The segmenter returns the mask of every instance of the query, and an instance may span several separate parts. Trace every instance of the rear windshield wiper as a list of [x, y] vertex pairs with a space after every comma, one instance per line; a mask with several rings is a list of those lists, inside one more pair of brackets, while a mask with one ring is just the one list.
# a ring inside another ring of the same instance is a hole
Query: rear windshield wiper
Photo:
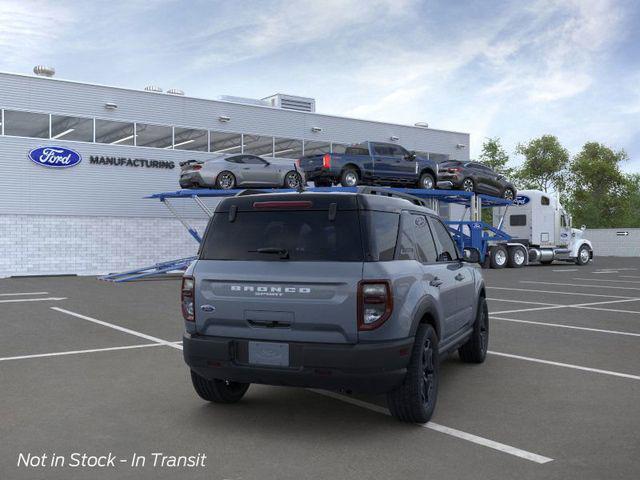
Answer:
[[290, 258], [288, 250], [284, 248], [274, 247], [266, 247], [262, 248], [258, 248], [257, 250], [252, 250], [248, 251], [251, 253], [274, 254], [279, 255], [281, 259], [288, 259]]

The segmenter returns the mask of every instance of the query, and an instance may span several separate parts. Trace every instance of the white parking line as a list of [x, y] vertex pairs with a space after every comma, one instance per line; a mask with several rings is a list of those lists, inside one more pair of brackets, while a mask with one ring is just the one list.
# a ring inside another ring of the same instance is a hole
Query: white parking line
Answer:
[[[553, 459], [514, 447], [459, 430], [432, 422], [417, 425], [432, 430], [486, 447], [540, 464], [544, 464], [553, 461]], [[390, 411], [386, 408], [333, 392], [313, 389], [308, 389], [309, 391], [335, 399], [385, 415], [391, 415]]]
[[620, 303], [640, 301], [640, 298], [632, 298], [628, 299], [623, 299], [577, 304], [559, 305], [561, 304], [547, 304], [550, 306], [521, 309], [517, 309], [504, 311], [490, 312], [493, 314], [500, 314], [524, 312], [566, 308], [579, 308], [612, 312], [639, 313], [638, 311], [624, 310], [620, 310], [594, 307], [593, 305], [602, 305], [614, 303]]
[[162, 339], [133, 330], [83, 315], [71, 311], [56, 307], [49, 307], [53, 310], [73, 316], [82, 319], [126, 333], [142, 338], [177, 349], [182, 350], [183, 346]]
[[50, 293], [48, 292], [28, 292], [24, 293], [1, 293], [0, 296], [13, 296], [32, 295], [46, 295]]
[[128, 346], [112, 347], [92, 349], [69, 351], [40, 354], [26, 355], [0, 358], [0, 361], [6, 361], [27, 359], [49, 357], [62, 356], [80, 354], [99, 352], [122, 350], [142, 348], [160, 346], [164, 345], [160, 343], [151, 343], [149, 344], [130, 345]]
[[12, 303], [27, 302], [50, 301], [58, 301], [65, 300], [68, 298], [66, 297], [47, 297], [45, 298], [41, 298], [19, 299], [6, 299], [0, 300], [0, 303]]
[[555, 306], [559, 304], [549, 303], [537, 302], [527, 301], [517, 300], [498, 298], [487, 298], [488, 301], [508, 302], [510, 303], [531, 304], [536, 305], [551, 306]]
[[559, 362], [517, 355], [493, 351], [489, 351], [487, 352], [493, 355], [516, 359], [532, 362], [573, 369], [589, 372], [596, 373], [625, 378], [636, 380], [640, 380], [640, 376], [624, 373], [593, 368]]
[[579, 269], [554, 269], [553, 272], [570, 272], [579, 271]]
[[552, 306], [538, 307], [532, 308], [518, 309], [502, 311], [492, 312], [495, 314], [501, 314], [512, 313], [525, 312], [545, 310], [564, 308], [570, 307], [572, 305], [556, 305]]
[[640, 278], [640, 276], [634, 275], [621, 275], [618, 277], [623, 278]]
[[622, 280], [606, 279], [600, 278], [596, 279], [590, 278], [585, 278], [575, 277], [571, 279], [573, 280], [592, 281], [601, 281], [617, 283], [624, 283], [639, 284], [640, 282], [640, 281]]
[[519, 288], [505, 287], [487, 286], [486, 289], [492, 289], [513, 291], [517, 291], [533, 293], [544, 293], [564, 295], [586, 296], [591, 297], [604, 297], [608, 298], [629, 299], [635, 299], [638, 297], [634, 297], [604, 294], [586, 293], [567, 292], [557, 291], [537, 290], [531, 289]]
[[621, 331], [610, 330], [600, 329], [570, 325], [524, 320], [507, 318], [490, 315], [491, 320], [495, 320], [518, 323], [545, 326], [562, 328], [580, 330], [592, 332], [621, 335], [626, 336], [640, 337], [640, 333], [625, 332]]
[[521, 280], [518, 282], [523, 283], [540, 284], [547, 285], [570, 286], [580, 287], [587, 288], [613, 288], [623, 290], [636, 290], [636, 291], [640, 290], [640, 287], [626, 287], [607, 285], [591, 285], [568, 283], [563, 283], [545, 282], [539, 281]]

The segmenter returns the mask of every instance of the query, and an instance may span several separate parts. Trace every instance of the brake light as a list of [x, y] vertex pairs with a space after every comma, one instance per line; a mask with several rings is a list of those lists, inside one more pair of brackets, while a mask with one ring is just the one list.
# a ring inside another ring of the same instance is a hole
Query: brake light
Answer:
[[329, 153], [327, 153], [322, 156], [323, 161], [323, 168], [330, 168], [331, 166], [331, 156]]
[[393, 307], [393, 299], [389, 280], [371, 280], [369, 281], [360, 281], [358, 288], [358, 330], [372, 330], [377, 328], [385, 322], [391, 315]]
[[200, 170], [202, 167], [202, 165], [197, 164], [193, 166], [192, 165], [192, 170]]
[[301, 167], [301, 159], [296, 159], [295, 161], [295, 165], [299, 168]]
[[253, 202], [253, 208], [258, 209], [267, 209], [290, 208], [311, 208], [314, 204], [310, 201], [266, 201], [262, 202]]
[[456, 173], [461, 171], [461, 168], [455, 167], [453, 168], [449, 168], [448, 171], [452, 173]]
[[181, 307], [183, 316], [186, 321], [194, 321], [194, 289], [195, 281], [193, 277], [182, 277], [181, 296]]

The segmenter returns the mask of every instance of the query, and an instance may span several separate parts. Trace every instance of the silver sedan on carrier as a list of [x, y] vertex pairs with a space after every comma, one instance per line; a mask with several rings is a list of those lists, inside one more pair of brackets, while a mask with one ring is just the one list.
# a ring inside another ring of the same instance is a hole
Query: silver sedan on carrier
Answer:
[[238, 187], [268, 187], [297, 189], [305, 183], [304, 173], [298, 168], [294, 159], [264, 158], [255, 155], [245, 154], [234, 154], [232, 155], [221, 155], [209, 160], [203, 161], [191, 160], [180, 163], [181, 171], [179, 183], [182, 188], [207, 188], [230, 189]]

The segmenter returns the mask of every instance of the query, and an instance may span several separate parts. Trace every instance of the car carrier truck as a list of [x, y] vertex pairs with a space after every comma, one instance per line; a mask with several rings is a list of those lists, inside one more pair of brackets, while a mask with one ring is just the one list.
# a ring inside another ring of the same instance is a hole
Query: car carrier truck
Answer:
[[591, 242], [583, 237], [585, 226], [578, 229], [572, 227], [572, 219], [555, 197], [547, 193], [536, 190], [519, 191], [513, 205], [498, 208], [493, 217], [493, 225], [512, 237], [509, 241], [492, 244], [489, 248], [487, 261], [490, 267], [495, 268], [512, 267], [517, 268], [532, 263], [550, 264], [555, 260], [585, 265], [593, 259], [593, 250]]

